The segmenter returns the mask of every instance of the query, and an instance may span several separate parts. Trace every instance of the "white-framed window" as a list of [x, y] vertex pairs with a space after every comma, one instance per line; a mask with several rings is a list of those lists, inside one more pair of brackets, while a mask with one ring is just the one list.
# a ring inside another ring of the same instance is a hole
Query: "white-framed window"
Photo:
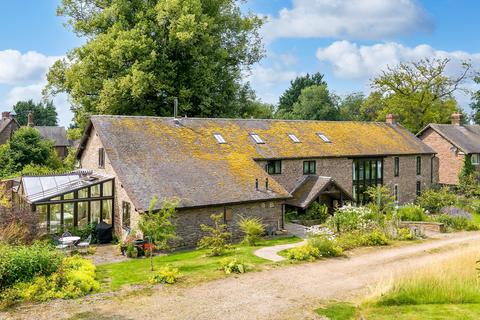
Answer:
[[254, 141], [258, 144], [263, 144], [265, 143], [258, 134], [254, 133], [251, 133], [250, 135]]
[[296, 135], [294, 134], [289, 133], [288, 136], [294, 143], [300, 143], [300, 141]]
[[472, 165], [480, 165], [480, 154], [472, 154], [471, 157], [471, 161]]
[[318, 132], [317, 134], [321, 140], [327, 143], [331, 143], [331, 141], [324, 133]]
[[226, 144], [226, 141], [222, 135], [218, 133], [214, 133], [213, 135], [215, 139], [216, 139], [219, 144]]

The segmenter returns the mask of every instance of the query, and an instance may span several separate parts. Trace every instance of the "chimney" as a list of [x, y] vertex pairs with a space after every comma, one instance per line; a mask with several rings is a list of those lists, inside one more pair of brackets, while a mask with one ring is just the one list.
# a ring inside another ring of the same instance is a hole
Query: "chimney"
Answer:
[[29, 127], [33, 127], [34, 125], [33, 119], [33, 115], [32, 112], [29, 112], [28, 115], [28, 120], [27, 124]]
[[386, 122], [387, 124], [396, 125], [396, 119], [394, 115], [392, 114], [387, 114], [386, 117]]
[[451, 124], [457, 126], [463, 125], [462, 124], [462, 114], [457, 112], [455, 113], [453, 113], [451, 117]]
[[176, 96], [174, 99], [174, 117], [176, 120], [178, 113], [178, 99]]
[[2, 113], [2, 120], [6, 120], [10, 118], [10, 112], [6, 111], [5, 111], [3, 112]]

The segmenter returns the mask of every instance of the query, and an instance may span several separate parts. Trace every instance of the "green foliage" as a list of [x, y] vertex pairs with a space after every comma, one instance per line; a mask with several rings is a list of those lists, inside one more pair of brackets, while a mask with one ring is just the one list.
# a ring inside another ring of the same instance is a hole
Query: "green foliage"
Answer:
[[305, 215], [304, 219], [309, 220], [307, 219], [316, 220], [320, 220], [320, 223], [324, 223], [330, 216], [329, 211], [328, 213], [328, 208], [325, 204], [321, 204], [315, 201], [310, 206], [306, 211], [306, 215]]
[[371, 84], [373, 91], [371, 95], [375, 95], [376, 102], [373, 111], [377, 120], [384, 121], [386, 115], [391, 113], [396, 115], [399, 122], [412, 132], [417, 133], [429, 123], [449, 123], [451, 114], [459, 109], [453, 94], [460, 89], [462, 84], [468, 77], [471, 65], [465, 62], [459, 75], [455, 77], [447, 76], [445, 71], [450, 60], [446, 59], [426, 59], [415, 62], [403, 63], [383, 71], [382, 74], [373, 79]]
[[144, 236], [149, 238], [159, 249], [169, 249], [168, 241], [176, 238], [176, 230], [175, 226], [171, 221], [175, 216], [178, 203], [174, 201], [165, 201], [157, 212], [154, 209], [159, 199], [155, 196], [151, 200], [148, 211], [143, 213], [140, 218], [138, 225]]
[[265, 228], [260, 218], [250, 217], [251, 218], [246, 217], [242, 217], [238, 224], [240, 229], [244, 234], [243, 243], [251, 246], [255, 246], [260, 240], [265, 231]]
[[71, 128], [67, 129], [67, 138], [72, 141], [81, 139], [83, 135], [83, 130], [80, 128]]
[[231, 238], [231, 233], [227, 231], [227, 226], [219, 221], [223, 218], [223, 214], [213, 214], [210, 216], [214, 226], [212, 226], [201, 224], [201, 230], [206, 233], [198, 243], [197, 246], [201, 249], [208, 249], [209, 251], [208, 256], [219, 256], [223, 255], [226, 251], [230, 249], [230, 246], [227, 241]]
[[366, 193], [371, 202], [374, 211], [378, 211], [382, 213], [386, 213], [391, 211], [394, 207], [395, 199], [390, 190], [388, 186], [382, 185], [377, 186], [367, 187]]
[[346, 121], [365, 121], [370, 120], [365, 118], [365, 114], [362, 112], [361, 108], [365, 101], [365, 97], [363, 93], [359, 92], [354, 93], [350, 94], [340, 100], [338, 108], [339, 112], [339, 116], [341, 120]]
[[336, 244], [335, 240], [328, 236], [322, 236], [313, 236], [308, 239], [308, 245], [318, 250], [320, 257], [333, 257], [342, 256], [343, 252], [342, 248]]
[[64, 258], [60, 266], [57, 271], [48, 275], [38, 275], [31, 281], [18, 283], [13, 287], [6, 290], [0, 295], [0, 305], [7, 306], [19, 301], [47, 301], [53, 299], [71, 299], [80, 297], [92, 292], [98, 291], [100, 287], [99, 283], [95, 278], [95, 267], [91, 261], [77, 256]]
[[17, 115], [16, 118], [18, 122], [22, 126], [26, 126], [28, 122], [28, 114], [31, 112], [33, 116], [34, 126], [57, 126], [58, 115], [55, 107], [52, 101], [48, 101], [45, 103], [42, 102], [36, 103], [31, 100], [27, 101], [20, 101], [16, 103], [13, 107], [13, 109]]
[[287, 252], [287, 257], [289, 260], [304, 261], [313, 261], [320, 257], [320, 254], [319, 249], [312, 246], [308, 244], [301, 246], [290, 249]]
[[154, 284], [160, 283], [165, 284], [173, 284], [178, 281], [178, 280], [181, 275], [178, 269], [179, 268], [174, 268], [170, 266], [166, 266], [161, 268], [160, 268], [158, 272], [154, 275], [151, 277], [150, 282]]
[[30, 281], [36, 276], [42, 275], [47, 276], [57, 271], [62, 262], [63, 254], [51, 246], [46, 244], [42, 244], [38, 243], [30, 246], [18, 246], [0, 245], [0, 290], [11, 286], [18, 282], [26, 282]]
[[388, 245], [389, 242], [384, 232], [377, 229], [369, 231], [352, 231], [340, 234], [335, 238], [335, 242], [341, 249], [346, 250], [350, 250], [358, 247], [367, 246], [379, 246]]
[[293, 111], [294, 104], [298, 102], [300, 96], [302, 91], [306, 88], [313, 86], [326, 85], [326, 83], [323, 79], [324, 75], [320, 73], [316, 73], [311, 75], [309, 74], [302, 76], [298, 77], [290, 82], [290, 87], [281, 95], [279, 99], [279, 103], [276, 114], [276, 118], [284, 118]]
[[234, 273], [240, 274], [248, 272], [251, 268], [251, 265], [248, 264], [243, 261], [237, 257], [230, 257], [220, 260], [220, 269], [224, 271], [225, 274], [229, 274]]
[[356, 310], [355, 306], [349, 303], [345, 303], [334, 303], [330, 304], [323, 308], [316, 309], [315, 312], [319, 315], [324, 316], [331, 320], [349, 320], [354, 319], [355, 314]]
[[435, 218], [435, 221], [442, 223], [443, 223], [447, 230], [454, 230], [458, 231], [463, 230], [467, 230], [471, 224], [470, 220], [467, 218], [463, 216], [452, 216], [445, 214], [441, 214]]
[[42, 139], [39, 132], [35, 129], [30, 127], [23, 127], [16, 131], [8, 142], [0, 147], [0, 176], [8, 176], [21, 171], [26, 166], [30, 164], [35, 166], [48, 167], [54, 170], [61, 169], [61, 162], [55, 152], [51, 141]]
[[412, 232], [409, 228], [400, 228], [397, 230], [397, 234], [396, 239], [402, 241], [407, 240], [414, 240], [415, 238]]
[[[472, 112], [472, 119], [476, 124], [480, 124], [480, 90], [478, 90], [473, 93], [472, 97], [472, 101], [470, 105]], [[478, 84], [480, 83], [480, 77], [478, 73], [474, 78], [475, 83]]]
[[464, 159], [464, 163], [461, 171], [459, 175], [459, 184], [457, 188], [458, 192], [468, 198], [475, 197], [480, 197], [480, 183], [479, 181], [480, 177], [474, 166], [471, 161], [471, 155], [465, 155]]
[[297, 102], [293, 106], [292, 112], [285, 114], [285, 118], [292, 119], [322, 120], [339, 120], [339, 113], [336, 105], [325, 83], [323, 84], [308, 87], [302, 90]]
[[450, 206], [454, 205], [456, 203], [457, 199], [456, 195], [451, 192], [448, 187], [444, 187], [439, 190], [430, 189], [423, 191], [421, 195], [417, 199], [416, 201], [418, 205], [431, 213], [439, 213], [441, 209]]
[[431, 220], [429, 216], [425, 213], [425, 211], [421, 206], [412, 204], [408, 204], [398, 208], [397, 213], [398, 218], [403, 221], [427, 221]]
[[96, 229], [97, 223], [93, 222], [88, 224], [85, 227], [79, 228], [76, 227], [71, 229], [70, 232], [73, 236], [78, 236], [82, 239], [86, 239], [89, 236], [91, 236], [91, 243], [94, 244], [98, 242]]
[[328, 227], [338, 233], [348, 232], [355, 230], [366, 230], [370, 229], [375, 226], [377, 222], [370, 219], [374, 216], [373, 211], [366, 207], [358, 207], [344, 206], [344, 207], [337, 209], [333, 216], [329, 217], [326, 223]]
[[263, 19], [252, 13], [244, 14], [236, 0], [214, 1], [191, 0], [135, 1], [114, 0], [103, 2], [99, 5], [81, 0], [63, 0], [58, 9], [58, 14], [65, 17], [76, 34], [89, 39], [85, 44], [69, 52], [66, 58], [56, 62], [47, 74], [48, 84], [45, 93], [67, 92], [72, 99], [75, 121], [83, 127], [89, 114], [111, 114], [172, 116], [172, 97], [179, 97], [179, 115], [210, 117], [240, 117], [238, 106], [239, 92], [242, 87], [242, 73], [263, 57], [263, 49], [259, 32]]
[[363, 246], [382, 246], [387, 245], [389, 244], [388, 240], [386, 236], [382, 231], [378, 230], [372, 230], [371, 232], [365, 233], [362, 236], [362, 237], [361, 241]]

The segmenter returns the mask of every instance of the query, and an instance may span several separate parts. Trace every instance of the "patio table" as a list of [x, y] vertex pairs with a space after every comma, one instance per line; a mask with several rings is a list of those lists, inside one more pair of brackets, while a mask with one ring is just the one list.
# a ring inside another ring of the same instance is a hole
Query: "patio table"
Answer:
[[58, 239], [63, 244], [71, 246], [73, 244], [77, 241], [80, 240], [80, 237], [76, 236], [69, 236], [65, 237], [62, 237]]

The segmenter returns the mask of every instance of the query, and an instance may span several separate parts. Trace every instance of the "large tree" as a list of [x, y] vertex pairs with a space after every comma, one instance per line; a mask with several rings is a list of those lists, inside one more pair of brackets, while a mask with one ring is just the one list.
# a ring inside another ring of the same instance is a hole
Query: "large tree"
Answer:
[[71, 96], [76, 123], [83, 124], [89, 114], [159, 115], [164, 116], [172, 115], [172, 102], [174, 97], [179, 97], [179, 115], [216, 117], [223, 116], [239, 116], [236, 101], [241, 86], [242, 73], [261, 58], [264, 52], [258, 30], [264, 21], [252, 13], [245, 15], [236, 0], [63, 0], [57, 13], [66, 17], [75, 33], [88, 39], [86, 44], [69, 52], [67, 58], [57, 61], [48, 73], [48, 83], [44, 94], [66, 92]]
[[293, 106], [298, 100], [302, 90], [308, 87], [318, 85], [326, 85], [326, 83], [323, 79], [324, 75], [320, 73], [311, 74], [313, 75], [308, 74], [298, 77], [290, 82], [290, 87], [280, 96], [279, 100], [279, 104], [276, 111], [276, 118], [282, 118], [289, 117], [289, 115], [293, 110]]
[[413, 133], [417, 132], [429, 123], [448, 123], [452, 113], [460, 109], [453, 95], [457, 91], [462, 89], [462, 83], [468, 78], [471, 67], [469, 63], [463, 63], [461, 71], [455, 76], [448, 76], [445, 71], [450, 59], [424, 59], [416, 62], [402, 63], [394, 67], [389, 67], [379, 76], [372, 80], [373, 95], [377, 98], [379, 108], [376, 115], [377, 120], [383, 121], [388, 113], [395, 114], [400, 122]]
[[[474, 123], [479, 124], [480, 124], [480, 90], [479, 90], [475, 92], [474, 92], [472, 97], [472, 101], [470, 105], [470, 106], [472, 110], [472, 115], [471, 117]], [[474, 77], [474, 79], [475, 83], [480, 84], [480, 75], [478, 75]]]
[[340, 120], [348, 121], [346, 120], [355, 121], [364, 121], [368, 119], [362, 111], [362, 106], [365, 101], [365, 95], [360, 92], [356, 92], [347, 95], [344, 97], [339, 99], [338, 105]]
[[26, 101], [20, 101], [16, 103], [13, 107], [13, 109], [17, 115], [17, 120], [19, 124], [23, 126], [27, 125], [28, 119], [28, 113], [31, 112], [34, 120], [34, 124], [38, 126], [58, 126], [58, 115], [55, 107], [52, 101], [48, 101], [45, 103], [40, 102], [36, 103], [32, 100]]
[[336, 104], [326, 85], [322, 84], [323, 85], [316, 85], [308, 87], [302, 90], [297, 102], [293, 105], [293, 109], [287, 118], [313, 120], [340, 120], [339, 112]]

